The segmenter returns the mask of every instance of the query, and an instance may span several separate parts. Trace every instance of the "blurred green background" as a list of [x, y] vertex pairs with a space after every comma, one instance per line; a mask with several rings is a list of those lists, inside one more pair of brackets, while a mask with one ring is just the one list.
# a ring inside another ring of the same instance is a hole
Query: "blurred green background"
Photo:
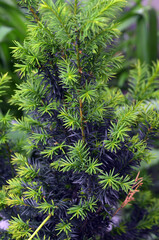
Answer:
[[143, 1], [139, 0], [134, 1], [128, 1], [127, 7], [124, 12], [120, 18], [120, 23], [121, 23], [119, 28], [122, 32], [120, 40], [119, 49], [125, 56], [126, 62], [125, 60], [124, 69], [120, 73], [118, 78], [117, 85], [121, 88], [127, 87], [128, 70], [136, 60], [136, 59], [140, 59], [141, 62], [145, 62], [151, 65], [153, 60], [155, 62], [158, 57], [158, 45], [159, 39], [158, 22], [159, 18], [158, 17], [159, 1], [151, 1], [145, 0]]
[[[13, 93], [14, 88], [15, 90], [15, 85], [19, 83], [20, 81], [18, 77], [14, 72], [14, 60], [12, 56], [10, 47], [14, 46], [14, 45], [13, 41], [16, 40], [21, 42], [23, 41], [26, 34], [26, 21], [24, 15], [24, 10], [19, 8], [17, 5], [17, 1], [15, 0], [0, 0], [0, 73], [4, 73], [8, 72], [12, 79], [10, 82], [9, 88], [7, 90], [7, 94], [3, 97], [3, 101], [4, 102], [0, 103], [0, 108], [3, 113], [7, 112], [9, 107], [8, 100]], [[12, 110], [15, 114], [15, 115], [19, 116], [22, 114], [16, 108], [12, 106]]]

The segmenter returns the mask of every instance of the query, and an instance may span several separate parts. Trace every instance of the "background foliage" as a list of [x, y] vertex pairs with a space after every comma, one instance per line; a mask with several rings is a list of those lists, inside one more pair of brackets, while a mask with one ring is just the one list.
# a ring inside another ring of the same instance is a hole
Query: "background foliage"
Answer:
[[[17, 6], [17, 1], [15, 0], [1, 0], [0, 3], [0, 73], [4, 73], [8, 72], [10, 77], [13, 79], [9, 83], [9, 87], [7, 90], [7, 94], [2, 98], [4, 103], [0, 102], [0, 108], [3, 113], [7, 112], [8, 108], [10, 108], [8, 101], [10, 97], [13, 93], [14, 88], [15, 90], [15, 85], [20, 83], [19, 77], [15, 74], [13, 64], [14, 66], [14, 59], [12, 56], [10, 47], [14, 46], [13, 40], [17, 40], [21, 42], [23, 41], [26, 33], [26, 21], [24, 15], [24, 14]], [[16, 110], [18, 109], [13, 106], [11, 110], [14, 114], [18, 115], [22, 114]]]

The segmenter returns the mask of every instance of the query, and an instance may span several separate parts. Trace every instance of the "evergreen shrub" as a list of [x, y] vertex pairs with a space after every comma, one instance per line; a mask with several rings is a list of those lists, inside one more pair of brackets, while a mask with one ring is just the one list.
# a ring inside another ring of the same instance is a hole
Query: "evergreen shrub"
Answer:
[[58, 240], [70, 239], [77, 240], [93, 239], [100, 240], [129, 240], [146, 239], [153, 236], [159, 236], [159, 201], [153, 197], [147, 186], [147, 177], [143, 177], [138, 169], [142, 161], [149, 162], [152, 158], [151, 149], [151, 136], [157, 133], [159, 125], [159, 114], [157, 104], [159, 96], [158, 84], [159, 68], [159, 62], [153, 64], [152, 69], [138, 61], [130, 72], [128, 92], [124, 94], [118, 88], [111, 88], [111, 80], [122, 66], [123, 58], [121, 54], [116, 52], [115, 42], [119, 34], [117, 18], [121, 9], [126, 5], [126, 0], [67, 0], [25, 0], [21, 3], [30, 10], [28, 16], [30, 20], [27, 32], [27, 36], [23, 44], [16, 42], [12, 52], [17, 61], [16, 66], [17, 71], [23, 80], [12, 97], [11, 103], [17, 105], [26, 113], [22, 119], [17, 119], [13, 124], [12, 131], [25, 134], [26, 138], [21, 147], [12, 154], [12, 161], [15, 171], [15, 176], [9, 179], [1, 192], [1, 199], [0, 206], [12, 209], [12, 216], [8, 231], [11, 239]]

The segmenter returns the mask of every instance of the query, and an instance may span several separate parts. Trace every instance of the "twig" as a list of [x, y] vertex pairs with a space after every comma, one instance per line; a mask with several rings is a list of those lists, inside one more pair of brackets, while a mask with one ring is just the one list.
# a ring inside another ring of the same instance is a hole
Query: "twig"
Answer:
[[49, 214], [39, 226], [31, 236], [28, 240], [34, 239], [33, 238], [39, 231], [47, 221], [51, 218], [52, 214]]
[[81, 125], [82, 139], [84, 142], [85, 140], [85, 135], [84, 131], [83, 118], [83, 111], [82, 110], [83, 106], [81, 98], [79, 102], [80, 106], [80, 111]]
[[38, 16], [35, 12], [33, 8], [30, 6], [30, 10], [34, 17], [37, 22], [39, 22], [39, 20], [40, 20]]
[[121, 205], [115, 212], [113, 215], [113, 217], [123, 208], [127, 205], [132, 201], [134, 200], [134, 197], [133, 197], [136, 192], [139, 192], [138, 188], [141, 186], [142, 186], [143, 182], [143, 178], [141, 178], [143, 177], [139, 178], [140, 171], [139, 171], [135, 179], [135, 183], [132, 187], [133, 190], [130, 190], [127, 196], [124, 201]]
[[[80, 112], [81, 126], [82, 140], [85, 141], [84, 124], [83, 126], [83, 122], [84, 119], [83, 114], [83, 104], [81, 99], [79, 100], [80, 110], [79, 108]], [[78, 70], [80, 77], [80, 81], [81, 83], [82, 69], [80, 65], [80, 59], [79, 52], [80, 54], [79, 47], [79, 40], [77, 36], [76, 53], [77, 51], [77, 64]]]

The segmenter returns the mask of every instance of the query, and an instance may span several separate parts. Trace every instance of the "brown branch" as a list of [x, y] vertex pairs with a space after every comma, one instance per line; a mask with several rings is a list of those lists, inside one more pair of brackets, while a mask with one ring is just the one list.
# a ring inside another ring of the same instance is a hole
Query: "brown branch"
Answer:
[[32, 14], [33, 15], [35, 20], [38, 22], [40, 21], [39, 17], [38, 16], [32, 7], [30, 5], [30, 10]]
[[85, 141], [85, 137], [84, 128], [83, 122], [84, 118], [83, 117], [83, 111], [82, 110], [83, 106], [81, 98], [79, 101], [80, 107], [80, 112], [81, 126], [82, 140]]
[[[81, 126], [82, 140], [85, 141], [84, 125], [83, 122], [84, 122], [83, 109], [83, 104], [81, 98], [79, 101], [80, 118], [81, 122]], [[76, 48], [77, 56], [77, 64], [78, 70], [80, 77], [80, 84], [82, 81], [81, 82], [82, 78], [81, 80], [82, 75], [82, 69], [80, 63], [80, 55], [78, 55], [82, 53], [81, 52], [79, 49], [79, 36], [77, 38]], [[79, 33], [77, 34], [79, 35]]]
[[136, 177], [135, 182], [135, 183], [132, 187], [133, 190], [130, 190], [127, 196], [124, 201], [121, 205], [115, 212], [113, 215], [113, 217], [123, 208], [127, 205], [132, 201], [134, 200], [134, 194], [137, 192], [139, 192], [138, 188], [141, 186], [142, 186], [143, 182], [143, 178], [141, 178], [143, 177], [139, 178], [140, 171], [139, 171]]

